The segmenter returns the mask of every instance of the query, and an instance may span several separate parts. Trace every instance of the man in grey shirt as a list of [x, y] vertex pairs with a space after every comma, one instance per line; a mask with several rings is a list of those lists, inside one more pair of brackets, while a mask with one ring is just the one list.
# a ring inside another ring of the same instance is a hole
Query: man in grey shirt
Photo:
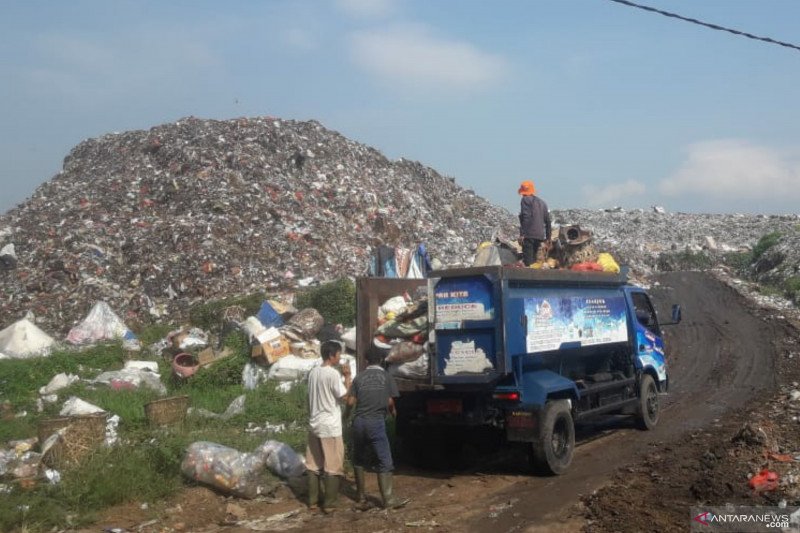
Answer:
[[349, 405], [355, 405], [353, 428], [354, 469], [357, 488], [357, 499], [359, 503], [365, 503], [365, 469], [370, 448], [377, 458], [377, 473], [383, 508], [397, 508], [409, 503], [407, 499], [401, 500], [394, 497], [392, 472], [394, 468], [389, 441], [386, 432], [385, 419], [388, 413], [396, 417], [395, 399], [399, 394], [394, 380], [380, 365], [383, 353], [371, 346], [366, 355], [368, 367], [357, 376], [353, 382], [348, 400]]

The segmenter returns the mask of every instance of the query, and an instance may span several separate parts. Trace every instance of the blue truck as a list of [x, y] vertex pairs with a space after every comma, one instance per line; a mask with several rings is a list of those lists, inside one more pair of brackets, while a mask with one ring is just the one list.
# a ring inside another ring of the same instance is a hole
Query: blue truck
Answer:
[[[491, 427], [508, 442], [525, 443], [534, 467], [540, 472], [558, 475], [568, 470], [575, 448], [575, 424], [600, 415], [631, 414], [642, 429], [653, 429], [659, 420], [659, 395], [667, 392], [669, 383], [661, 326], [646, 290], [629, 284], [626, 274], [525, 269], [496, 266], [433, 271], [426, 280], [362, 278], [358, 282], [358, 352], [363, 353], [375, 330], [375, 309], [385, 299], [427, 283], [429, 369], [424, 379], [397, 379], [401, 393], [398, 403], [397, 436], [404, 442], [413, 441], [432, 429], [444, 434], [466, 428]], [[674, 305], [670, 325], [680, 322], [680, 306]]]

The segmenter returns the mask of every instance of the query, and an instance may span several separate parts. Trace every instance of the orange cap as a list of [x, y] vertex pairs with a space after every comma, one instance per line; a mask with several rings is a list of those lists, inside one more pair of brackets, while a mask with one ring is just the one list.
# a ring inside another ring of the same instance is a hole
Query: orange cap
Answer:
[[530, 196], [535, 194], [535, 187], [533, 181], [527, 180], [522, 182], [518, 191], [518, 193], [524, 196]]

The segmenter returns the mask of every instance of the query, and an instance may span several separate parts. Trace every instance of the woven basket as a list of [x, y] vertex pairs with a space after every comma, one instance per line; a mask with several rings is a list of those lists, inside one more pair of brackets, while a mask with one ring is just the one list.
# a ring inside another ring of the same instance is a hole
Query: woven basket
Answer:
[[47, 419], [39, 422], [38, 433], [41, 446], [54, 433], [64, 428], [63, 432], [59, 437], [57, 442], [48, 450], [43, 459], [45, 463], [57, 468], [61, 468], [79, 462], [104, 443], [107, 418], [106, 412], [97, 414], [76, 416], [64, 418]]
[[152, 401], [145, 405], [145, 414], [150, 424], [159, 426], [168, 425], [173, 425], [184, 421], [189, 403], [189, 396], [176, 396]]

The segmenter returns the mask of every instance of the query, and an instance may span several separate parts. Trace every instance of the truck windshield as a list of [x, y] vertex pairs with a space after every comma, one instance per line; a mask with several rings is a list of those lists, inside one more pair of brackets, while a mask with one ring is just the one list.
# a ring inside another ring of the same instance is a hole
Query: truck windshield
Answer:
[[654, 334], [659, 336], [661, 335], [657, 320], [656, 314], [646, 294], [642, 293], [632, 293], [631, 295], [637, 320], [644, 326]]

